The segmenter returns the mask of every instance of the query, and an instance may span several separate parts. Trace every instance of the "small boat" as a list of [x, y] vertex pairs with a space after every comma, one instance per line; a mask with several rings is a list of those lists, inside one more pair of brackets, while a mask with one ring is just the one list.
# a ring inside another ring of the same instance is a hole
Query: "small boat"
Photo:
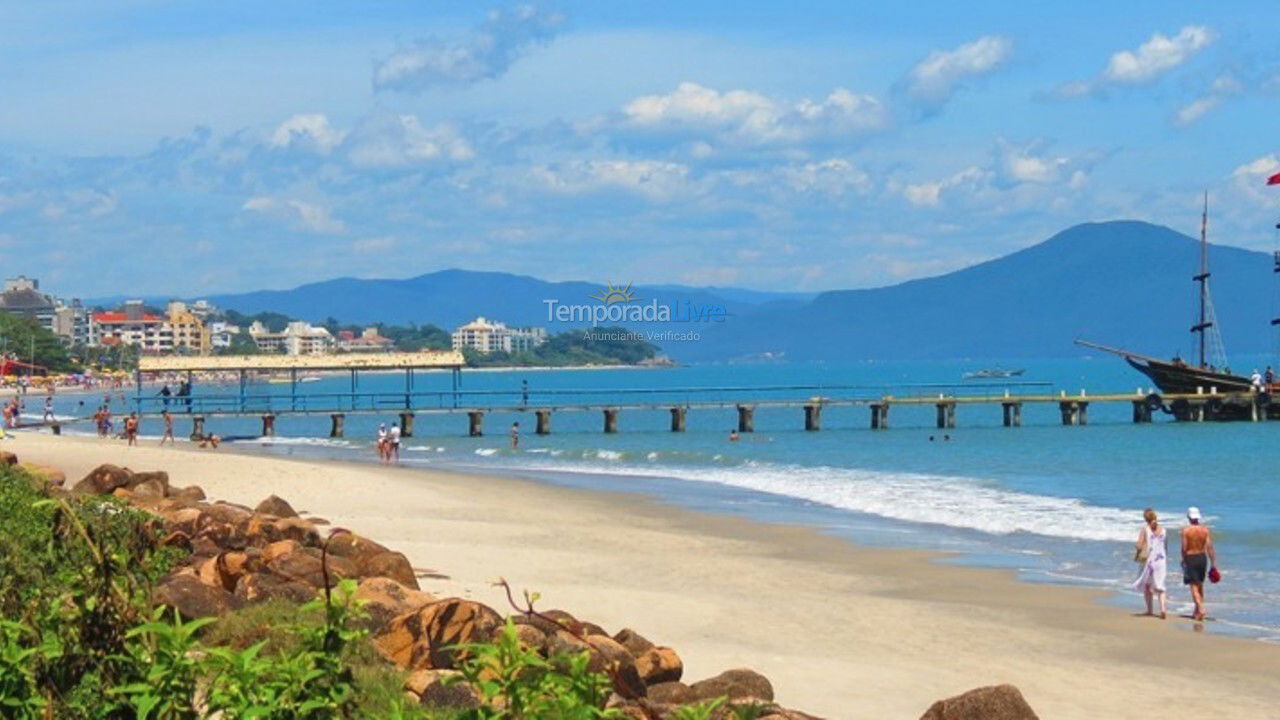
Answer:
[[[268, 378], [266, 382], [272, 384], [289, 384], [293, 381], [288, 377], [282, 377], [275, 376]], [[322, 378], [318, 376], [306, 376], [297, 378], [297, 383], [307, 383], [320, 381]]]
[[964, 373], [963, 379], [967, 380], [978, 379], [994, 379], [1016, 377], [1023, 375], [1025, 370], [1020, 368], [1016, 369], [988, 368]]

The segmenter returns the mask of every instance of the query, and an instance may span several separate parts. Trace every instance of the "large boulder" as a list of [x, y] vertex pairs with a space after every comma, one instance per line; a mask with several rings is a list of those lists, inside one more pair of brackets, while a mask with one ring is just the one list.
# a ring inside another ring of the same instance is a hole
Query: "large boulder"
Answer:
[[920, 720], [1038, 720], [1038, 717], [1015, 686], [1007, 684], [977, 688], [957, 696], [935, 702], [922, 716]]
[[473, 686], [462, 680], [459, 672], [452, 670], [419, 670], [410, 674], [404, 684], [404, 689], [413, 695], [421, 706], [433, 709], [468, 710], [479, 708], [481, 703], [479, 694]]
[[175, 609], [182, 617], [188, 620], [205, 617], [219, 616], [242, 606], [242, 602], [221, 587], [204, 583], [197, 576], [187, 573], [179, 573], [169, 577], [156, 588], [154, 600], [157, 605], [161, 605]]
[[306, 583], [266, 572], [258, 572], [244, 575], [238, 579], [234, 594], [237, 599], [245, 603], [255, 604], [272, 599], [281, 599], [300, 604], [316, 598], [317, 589]]
[[157, 502], [164, 499], [166, 490], [163, 484], [157, 479], [151, 478], [139, 483], [134, 483], [130, 489], [133, 501], [143, 503], [148, 503]]
[[169, 477], [167, 472], [163, 471], [147, 471], [141, 472], [133, 473], [127, 485], [128, 489], [136, 491], [137, 486], [144, 483], [153, 483], [163, 489], [159, 497], [163, 497], [167, 494], [169, 486]]
[[320, 534], [310, 521], [297, 517], [275, 519], [274, 524], [279, 539], [293, 539], [306, 546], [315, 547], [321, 544]]
[[681, 682], [674, 681], [649, 685], [647, 689], [647, 697], [651, 703], [663, 705], [678, 706], [696, 702], [696, 698], [689, 686]]
[[252, 511], [242, 506], [224, 502], [217, 502], [201, 506], [207, 516], [219, 522], [237, 526], [245, 526], [253, 515]]
[[262, 549], [261, 558], [264, 563], [269, 563], [276, 558], [295, 552], [303, 552], [303, 546], [295, 540], [282, 540], [271, 543]]
[[0, 451], [0, 465], [6, 465], [15, 466], [19, 464], [18, 456], [14, 453], [7, 451]]
[[407, 587], [418, 590], [420, 586], [411, 564], [408, 559], [403, 553], [391, 551], [367, 555], [361, 555], [353, 560], [360, 577], [389, 577]]
[[363, 558], [392, 551], [390, 549], [372, 540], [351, 532], [345, 532], [334, 536], [328, 541], [328, 550], [330, 554], [346, 557], [357, 563]]
[[354, 597], [369, 615], [371, 625], [373, 629], [381, 629], [387, 627], [394, 618], [416, 610], [437, 600], [434, 596], [408, 587], [392, 578], [384, 577], [374, 577], [361, 580]]
[[456, 645], [489, 642], [502, 625], [502, 619], [496, 611], [482, 604], [457, 598], [447, 598], [394, 618], [383, 632], [374, 638], [374, 645], [382, 656], [394, 664], [409, 670], [432, 669], [453, 669], [458, 651]]
[[598, 672], [606, 672], [613, 681], [615, 691], [629, 699], [641, 698], [646, 696], [646, 684], [641, 678], [634, 659], [624, 646], [606, 635], [590, 635], [585, 639], [591, 650], [591, 658], [589, 669]]
[[254, 510], [257, 513], [274, 516], [280, 518], [297, 517], [298, 514], [287, 501], [273, 494], [258, 504]]
[[[299, 552], [290, 552], [272, 557], [266, 564], [267, 568], [276, 574], [289, 579], [305, 583], [315, 588], [323, 588], [325, 584], [324, 567], [320, 557], [304, 550]], [[356, 572], [352, 563], [344, 558], [330, 557], [327, 564], [329, 587], [335, 586], [340, 579], [356, 577]]]
[[203, 509], [196, 507], [190, 507], [177, 510], [165, 515], [164, 520], [165, 527], [171, 531], [181, 532], [193, 538], [197, 536], [199, 532], [211, 519], [205, 513]]
[[632, 629], [628, 628], [624, 628], [614, 635], [613, 639], [625, 647], [634, 657], [638, 657], [646, 651], [654, 647], [654, 644]]
[[179, 488], [169, 486], [169, 497], [180, 502], [189, 503], [193, 503], [205, 500], [206, 495], [202, 488], [195, 485]]
[[126, 468], [122, 468], [111, 464], [102, 464], [93, 470], [71, 488], [73, 493], [83, 495], [104, 495], [113, 493], [116, 489], [127, 488], [134, 473]]
[[260, 569], [257, 559], [243, 552], [224, 552], [201, 563], [198, 568], [197, 575], [202, 582], [220, 587], [229, 592], [234, 592], [241, 578]]
[[769, 680], [758, 672], [745, 668], [739, 668], [726, 671], [714, 677], [691, 684], [690, 689], [697, 701], [701, 702], [727, 696], [730, 700], [751, 699], [771, 702], [774, 698], [773, 688]]
[[639, 655], [635, 661], [636, 668], [645, 683], [650, 684], [673, 682], [681, 680], [683, 673], [683, 662], [674, 649], [666, 647], [652, 647]]

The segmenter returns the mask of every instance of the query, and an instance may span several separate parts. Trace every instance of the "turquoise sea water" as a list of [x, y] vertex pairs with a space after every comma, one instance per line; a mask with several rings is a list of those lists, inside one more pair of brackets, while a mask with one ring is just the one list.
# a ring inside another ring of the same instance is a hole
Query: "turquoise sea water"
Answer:
[[[417, 415], [415, 436], [406, 440], [402, 460], [411, 465], [514, 474], [563, 485], [636, 491], [695, 509], [808, 525], [867, 544], [957, 551], [957, 561], [1018, 569], [1026, 579], [1114, 588], [1118, 601], [1136, 609], [1142, 601], [1126, 588], [1137, 570], [1131, 558], [1144, 507], [1155, 507], [1170, 527], [1181, 527], [1187, 505], [1201, 506], [1215, 532], [1226, 580], [1209, 590], [1212, 629], [1280, 640], [1280, 423], [1177, 424], [1160, 415], [1151, 425], [1132, 425], [1129, 404], [1091, 405], [1086, 427], [1061, 427], [1056, 403], [1024, 407], [1022, 428], [1003, 428], [998, 405], [960, 406], [955, 430], [936, 430], [933, 405], [893, 407], [890, 430], [872, 431], [867, 407], [826, 407], [820, 432], [805, 432], [800, 408], [759, 408], [754, 431], [733, 444], [726, 439], [737, 418], [733, 408], [689, 411], [686, 433], [671, 433], [666, 409], [621, 412], [618, 434], [604, 435], [600, 412], [556, 412], [549, 436], [535, 436], [533, 412], [494, 412], [485, 417], [486, 437], [466, 437], [466, 415]], [[835, 386], [899, 386], [884, 392], [906, 395], [905, 383], [960, 384], [961, 373], [991, 364], [980, 360], [951, 362], [712, 366], [649, 370], [464, 372], [464, 390], [494, 392], [485, 403], [516, 404], [527, 380], [530, 406], [600, 399], [600, 391], [642, 387], [661, 393], [604, 394], [624, 403], [719, 399], [733, 400], [743, 392], [698, 393], [688, 387], [825, 385], [825, 391], [773, 391], [769, 398], [842, 397], [876, 392]], [[236, 445], [273, 454], [375, 460], [371, 442], [378, 423], [396, 420], [392, 413], [347, 416], [345, 439], [328, 439], [328, 417], [280, 416], [274, 439], [236, 441]], [[1116, 358], [1027, 361], [1025, 380], [1049, 382], [1039, 393], [1131, 392], [1150, 383]], [[209, 420], [208, 428], [223, 435], [257, 435], [257, 418]], [[1172, 539], [1169, 585], [1173, 609], [1184, 610], [1190, 600], [1177, 571], [1177, 545]], [[402, 375], [361, 377], [360, 391], [401, 390]], [[300, 393], [347, 392], [350, 380], [344, 377], [304, 384]], [[449, 375], [423, 373], [414, 382], [418, 391], [450, 389]], [[515, 420], [522, 424], [521, 450], [510, 450], [506, 431]], [[58, 414], [77, 415], [77, 396], [58, 398]], [[288, 386], [263, 384], [253, 391], [288, 394]], [[1237, 367], [1265, 364], [1262, 358], [1234, 358]], [[158, 436], [158, 423], [147, 420], [142, 434]], [[231, 393], [231, 388], [197, 387], [197, 393]], [[1004, 384], [996, 380], [984, 392], [1002, 395]], [[179, 418], [179, 436], [191, 429]]]

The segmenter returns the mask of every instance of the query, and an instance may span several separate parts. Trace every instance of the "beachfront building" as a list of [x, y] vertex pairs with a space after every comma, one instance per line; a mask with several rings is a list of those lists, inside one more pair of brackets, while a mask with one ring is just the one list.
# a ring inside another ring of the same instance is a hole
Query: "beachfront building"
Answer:
[[452, 334], [452, 349], [460, 351], [467, 348], [483, 353], [528, 351], [545, 342], [548, 336], [544, 328], [510, 328], [500, 322], [492, 322], [483, 317], [478, 317], [473, 321], [458, 327]]
[[210, 334], [203, 320], [183, 302], [173, 301], [168, 304], [166, 311], [166, 319], [172, 340], [172, 351], [188, 354], [208, 354], [212, 349]]
[[146, 312], [141, 300], [128, 300], [120, 311], [93, 313], [91, 323], [90, 344], [97, 346], [125, 345], [138, 347], [143, 353], [160, 354], [173, 352], [173, 333], [165, 318]]
[[58, 336], [68, 346], [88, 344], [89, 326], [88, 314], [79, 300], [73, 300], [69, 303], [41, 291], [38, 280], [21, 276], [6, 279], [0, 295], [0, 310], [29, 319]]
[[337, 350], [341, 352], [387, 352], [393, 349], [394, 343], [391, 339], [381, 336], [375, 326], [364, 329], [358, 337], [354, 332], [347, 330], [339, 331], [336, 343]]
[[272, 332], [258, 320], [249, 327], [249, 334], [261, 352], [293, 355], [318, 355], [330, 352], [334, 345], [333, 337], [326, 328], [313, 326], [304, 321], [290, 322], [282, 332]]
[[230, 348], [232, 344], [234, 337], [240, 333], [240, 327], [223, 321], [215, 321], [208, 324], [210, 345], [213, 350]]

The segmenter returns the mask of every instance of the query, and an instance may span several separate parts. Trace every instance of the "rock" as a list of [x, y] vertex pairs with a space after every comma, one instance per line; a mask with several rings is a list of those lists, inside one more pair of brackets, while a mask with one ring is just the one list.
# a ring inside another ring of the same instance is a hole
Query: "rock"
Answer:
[[433, 596], [408, 587], [391, 578], [383, 577], [373, 577], [361, 580], [354, 597], [369, 615], [372, 629], [381, 629], [387, 627], [394, 618], [416, 610], [438, 600]]
[[272, 599], [281, 599], [300, 604], [314, 599], [317, 593], [317, 589], [303, 582], [286, 578], [267, 572], [245, 574], [240, 578], [235, 588], [234, 596], [245, 603], [257, 603]]
[[571, 634], [581, 636], [586, 635], [584, 625], [566, 611], [558, 610], [550, 610], [546, 611], [540, 611], [536, 614], [528, 615], [523, 614], [513, 617], [513, 621], [518, 624], [531, 624], [549, 636], [554, 635], [557, 631], [567, 630]]
[[434, 709], [469, 710], [480, 708], [480, 696], [473, 686], [462, 680], [459, 672], [451, 670], [419, 670], [410, 674], [403, 687], [410, 692], [422, 706]]
[[202, 582], [220, 587], [229, 592], [234, 592], [240, 579], [244, 576], [261, 568], [256, 559], [243, 552], [225, 552], [203, 562], [196, 573]]
[[135, 495], [137, 486], [144, 483], [153, 482], [159, 485], [162, 490], [160, 497], [164, 497], [167, 494], [169, 486], [169, 477], [166, 471], [149, 471], [143, 472], [133, 473], [127, 486], [131, 490], [135, 490]]
[[605, 634], [588, 635], [586, 641], [593, 651], [590, 670], [607, 672], [613, 681], [615, 691], [627, 699], [643, 698], [646, 694], [646, 686], [637, 669], [635, 661], [625, 647]]
[[262, 549], [261, 559], [264, 564], [269, 563], [276, 558], [294, 552], [302, 552], [303, 546], [295, 540], [281, 540], [270, 544]]
[[652, 703], [667, 705], [683, 705], [696, 702], [696, 698], [689, 686], [681, 682], [673, 681], [648, 685], [647, 697]]
[[638, 657], [646, 651], [655, 645], [635, 631], [629, 628], [624, 628], [614, 635], [613, 639], [625, 647], [634, 657]]
[[155, 589], [155, 600], [156, 604], [173, 608], [184, 618], [188, 620], [205, 617], [219, 616], [239, 607], [243, 604], [233, 595], [222, 588], [204, 583], [194, 575], [184, 573], [170, 576]]
[[172, 547], [184, 549], [189, 553], [193, 550], [193, 543], [191, 537], [179, 531], [172, 531], [167, 534], [160, 540], [159, 544], [164, 547]]
[[236, 526], [247, 526], [248, 521], [252, 518], [253, 514], [250, 510], [241, 506], [223, 502], [217, 502], [212, 504], [208, 504], [203, 507], [205, 514], [210, 518], [216, 521]]
[[209, 538], [220, 548], [226, 550], [243, 550], [248, 544], [245, 536], [239, 526], [206, 518], [208, 520], [197, 533], [197, 537]]
[[181, 488], [169, 487], [169, 497], [182, 502], [192, 503], [202, 501], [206, 499], [206, 495], [202, 488], [194, 485]]
[[132, 492], [126, 488], [121, 487], [114, 490], [109, 494], [123, 501], [128, 502], [132, 499]]
[[361, 558], [388, 552], [391, 552], [390, 549], [362, 536], [348, 532], [333, 536], [328, 543], [328, 550], [330, 554], [349, 558], [354, 562], [359, 562]]
[[543, 652], [546, 648], [548, 639], [546, 634], [532, 625], [524, 624], [514, 624], [514, 626], [517, 638], [522, 647], [540, 652]]
[[[207, 558], [213, 557], [222, 552], [222, 548], [215, 542], [211, 539], [205, 536], [197, 536], [191, 540], [191, 552], [193, 557]], [[186, 534], [179, 531], [174, 531], [170, 534]]]
[[374, 646], [384, 658], [405, 669], [453, 669], [458, 644], [488, 642], [502, 625], [502, 620], [496, 611], [482, 604], [457, 598], [447, 598], [392, 619], [385, 631], [374, 638]]
[[548, 656], [572, 654], [579, 654], [585, 652], [589, 653], [593, 650], [585, 640], [566, 630], [562, 629], [547, 634], [547, 640], [546, 647]]
[[305, 546], [320, 546], [320, 535], [313, 525], [309, 521], [296, 517], [276, 519], [274, 523], [279, 539], [293, 539]]
[[103, 464], [93, 470], [76, 484], [72, 489], [73, 493], [83, 495], [100, 495], [111, 494], [115, 489], [127, 487], [133, 474], [130, 470], [109, 464]]
[[420, 587], [412, 566], [406, 556], [399, 552], [390, 551], [371, 555], [363, 555], [354, 560], [357, 571], [360, 577], [388, 577], [411, 589], [418, 590]]
[[14, 466], [19, 464], [18, 456], [14, 453], [7, 451], [0, 451], [0, 464]]
[[[66, 479], [65, 473], [60, 469], [45, 465], [24, 462], [18, 464], [21, 468], [29, 474], [53, 486], [62, 487], [65, 485]], [[11, 453], [6, 454], [13, 456], [16, 461], [16, 456]], [[0, 460], [0, 464], [6, 464], [4, 460]]]
[[653, 647], [646, 651], [636, 658], [635, 663], [638, 672], [646, 684], [652, 684], [680, 681], [683, 673], [683, 662], [673, 649], [666, 647]]
[[274, 516], [278, 518], [285, 518], [298, 517], [298, 513], [294, 510], [288, 502], [273, 494], [268, 497], [259, 503], [254, 510], [257, 513]]
[[746, 699], [754, 699], [771, 702], [774, 698], [772, 685], [764, 676], [750, 669], [739, 668], [725, 671], [719, 675], [690, 685], [690, 689], [696, 701], [701, 702], [725, 696], [731, 700]]
[[159, 480], [152, 478], [139, 483], [134, 484], [130, 490], [135, 501], [146, 502], [157, 501], [162, 500], [165, 496], [165, 489]]
[[920, 720], [1038, 720], [1037, 716], [1016, 687], [1008, 684], [978, 688], [954, 697], [935, 702], [922, 716]]
[[[325, 583], [324, 570], [320, 559], [306, 552], [291, 552], [275, 556], [265, 565], [268, 569], [280, 576], [305, 583], [315, 588], [323, 588]], [[355, 568], [349, 560], [334, 557], [329, 559], [328, 566], [329, 584], [332, 588], [339, 580], [356, 576]]]
[[202, 509], [193, 507], [181, 509], [164, 516], [164, 523], [167, 529], [183, 533], [193, 538], [197, 536], [200, 530], [208, 520]]

